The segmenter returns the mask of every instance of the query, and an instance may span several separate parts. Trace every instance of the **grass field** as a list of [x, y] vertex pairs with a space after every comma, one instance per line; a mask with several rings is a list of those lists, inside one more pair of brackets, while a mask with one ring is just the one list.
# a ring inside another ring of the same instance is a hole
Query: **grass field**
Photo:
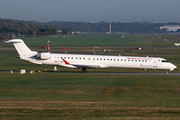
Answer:
[[66, 74], [44, 73], [38, 73], [31, 75], [30, 74], [20, 75], [19, 73], [15, 73], [11, 75], [8, 73], [1, 73], [0, 88], [0, 118], [17, 119], [23, 119], [28, 117], [28, 119], [62, 119], [60, 118], [69, 119], [156, 119], [179, 119], [180, 109], [180, 88], [179, 90], [180, 85], [179, 76], [148, 76], [108, 74]]
[[[157, 46], [174, 46], [174, 42], [178, 42], [180, 38], [172, 35], [160, 34], [161, 38], [161, 39], [158, 38], [156, 34], [129, 34], [125, 35], [125, 39], [124, 37], [123, 39], [121, 34], [113, 34], [109, 35], [105, 34], [95, 34], [91, 35], [79, 35], [71, 36], [63, 38], [55, 38], [50, 40], [52, 45], [57, 46], [152, 46], [150, 45]], [[50, 39], [41, 39], [36, 38], [35, 41], [42, 41], [46, 46], [46, 42]], [[31, 39], [26, 39], [27, 41], [31, 41]], [[165, 41], [164, 43], [164, 39], [167, 39], [166, 43]], [[41, 45], [43, 44], [39, 42], [38, 44]]]
[[[160, 34], [157, 36], [156, 34], [125, 34], [125, 36], [126, 37], [122, 38], [122, 34], [87, 34], [83, 35], [69, 35], [65, 37], [59, 38], [28, 38], [22, 39], [30, 46], [47, 46], [47, 41], [50, 40], [51, 42], [51, 46], [135, 46], [139, 47], [141, 46], [145, 47], [149, 46], [148, 47], [152, 45], [153, 46], [174, 46], [174, 43], [180, 41], [179, 37], [173, 35], [165, 34]], [[9, 46], [8, 44], [2, 43], [1, 45]], [[158, 36], [161, 36], [161, 38], [160, 40]], [[163, 40], [166, 39], [166, 41]]]
[[[98, 74], [88, 73], [82, 74], [80, 69], [73, 69], [61, 67], [58, 67], [58, 71], [74, 71], [78, 73], [50, 73], [44, 72], [38, 73], [37, 70], [44, 71], [46, 70], [53, 71], [53, 66], [37, 65], [16, 58], [17, 53], [13, 52], [16, 50], [2, 50], [0, 47], [0, 60], [1, 58], [0, 67], [0, 120], [13, 119], [53, 119], [113, 119], [131, 119], [135, 120], [144, 119], [165, 119], [169, 120], [180, 119], [180, 76], [168, 76], [140, 75], [105, 74]], [[116, 55], [120, 54], [122, 55], [145, 56], [153, 56], [165, 58], [177, 66], [178, 68], [171, 72], [180, 73], [179, 65], [180, 67], [180, 54], [179, 56], [180, 49], [172, 48], [171, 47], [174, 47], [174, 42], [178, 42], [180, 38], [170, 35], [160, 34], [162, 39], [160, 39], [154, 34], [133, 34], [125, 35], [125, 39], [121, 40], [121, 35], [107, 35], [103, 34], [99, 35], [77, 35], [64, 38], [48, 38], [24, 39], [28, 46], [46, 46], [47, 40], [51, 40], [51, 46], [131, 46], [129, 47], [150, 46], [151, 43], [153, 46], [170, 47], [170, 48], [159, 48], [155, 51], [150, 48], [144, 48], [140, 51], [136, 51], [125, 48], [119, 49], [113, 49], [109, 54]], [[149, 70], [145, 71], [140, 69], [130, 69], [109, 68], [105, 69], [87, 69], [87, 71], [106, 72], [165, 72], [162, 70]], [[20, 69], [26, 69], [27, 71], [36, 70], [35, 74], [31, 74], [27, 73], [22, 75], [18, 74]], [[1, 47], [10, 46], [14, 47], [10, 44], [9, 44], [0, 43]], [[10, 70], [17, 71], [10, 75]], [[97, 53], [101, 54], [100, 49], [97, 49]], [[55, 52], [63, 52], [57, 49], [56, 48]], [[168, 41], [164, 41], [165, 37]]]

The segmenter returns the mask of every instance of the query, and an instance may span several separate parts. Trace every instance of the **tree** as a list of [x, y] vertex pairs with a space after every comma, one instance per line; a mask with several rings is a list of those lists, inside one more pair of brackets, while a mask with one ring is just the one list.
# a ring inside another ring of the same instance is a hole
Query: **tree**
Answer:
[[0, 29], [0, 33], [3, 33], [3, 31], [4, 30]]
[[176, 32], [180, 32], [180, 28], [179, 30], [178, 28]]
[[22, 30], [20, 33], [23, 35], [27, 35], [28, 33], [28, 31], [26, 30]]
[[70, 32], [74, 32], [75, 31], [73, 27], [69, 27], [68, 30]]
[[57, 29], [55, 28], [52, 29], [52, 34], [55, 35], [57, 35]]
[[65, 28], [62, 29], [62, 34], [68, 34], [68, 30]]
[[7, 27], [3, 27], [3, 31], [6, 33], [10, 31], [9, 30]]
[[45, 28], [40, 28], [39, 31], [44, 32], [45, 32]]
[[32, 30], [28, 30], [28, 35], [32, 35], [33, 33], [33, 31]]
[[167, 31], [166, 27], [165, 29], [164, 27], [162, 30], [161, 28], [161, 33], [166, 33]]

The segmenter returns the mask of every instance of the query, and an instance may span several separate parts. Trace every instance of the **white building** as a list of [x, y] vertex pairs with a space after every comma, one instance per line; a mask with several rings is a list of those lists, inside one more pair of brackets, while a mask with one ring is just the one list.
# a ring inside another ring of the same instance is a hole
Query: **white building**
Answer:
[[165, 26], [161, 26], [160, 29], [160, 30], [165, 28], [167, 31], [172, 31], [176, 32], [179, 28], [180, 30], [180, 26], [178, 25], [163, 25]]

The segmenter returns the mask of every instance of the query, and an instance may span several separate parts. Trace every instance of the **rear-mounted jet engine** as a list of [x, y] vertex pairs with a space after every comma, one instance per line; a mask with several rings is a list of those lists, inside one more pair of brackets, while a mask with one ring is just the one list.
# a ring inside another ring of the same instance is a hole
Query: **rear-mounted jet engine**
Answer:
[[46, 60], [47, 59], [51, 59], [51, 53], [46, 53], [48, 52], [44, 53], [39, 53], [35, 56], [38, 58]]

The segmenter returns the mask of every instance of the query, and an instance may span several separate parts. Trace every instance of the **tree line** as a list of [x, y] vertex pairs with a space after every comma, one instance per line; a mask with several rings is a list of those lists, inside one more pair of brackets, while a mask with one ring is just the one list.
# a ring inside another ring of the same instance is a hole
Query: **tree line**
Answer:
[[[160, 26], [169, 25], [180, 25], [180, 23], [171, 22], [167, 23], [159, 23], [141, 22], [126, 23], [116, 22], [112, 22], [111, 25], [111, 32], [121, 32], [138, 33], [165, 33], [168, 31], [165, 29], [161, 29], [160, 31]], [[109, 24], [111, 23], [105, 22], [93, 23], [75, 22], [63, 22], [51, 21], [53, 22], [48, 22], [45, 24], [50, 25], [57, 26], [59, 28], [66, 28], [73, 27], [75, 31], [92, 32], [108, 32], [109, 30]]]
[[19, 33], [23, 35], [31, 35], [35, 34], [40, 35], [53, 35], [57, 34], [57, 28], [52, 26], [53, 25], [47, 25], [46, 23], [42, 23], [34, 21], [24, 21], [20, 20], [4, 19], [0, 19], [0, 33], [5, 33], [10, 32]]
[[[43, 23], [34, 21], [27, 21], [8, 19], [4, 19], [0, 18], [0, 33], [5, 33], [10, 32], [19, 33], [23, 35], [30, 35], [34, 34], [39, 35], [55, 35], [59, 34], [57, 32], [58, 30], [62, 30], [62, 33], [65, 34], [69, 32], [79, 31], [84, 32], [108, 32], [109, 30], [109, 25], [110, 23], [102, 21], [103, 22], [95, 23], [75, 22], [69, 22], [55, 21]], [[163, 33], [167, 32], [166, 29], [164, 29], [160, 30], [160, 26], [167, 25], [180, 25], [180, 23], [175, 23], [171, 22], [167, 23], [160, 23], [140, 22], [126, 23], [116, 22], [112, 22], [111, 25], [111, 32], [120, 32], [139, 33]]]

